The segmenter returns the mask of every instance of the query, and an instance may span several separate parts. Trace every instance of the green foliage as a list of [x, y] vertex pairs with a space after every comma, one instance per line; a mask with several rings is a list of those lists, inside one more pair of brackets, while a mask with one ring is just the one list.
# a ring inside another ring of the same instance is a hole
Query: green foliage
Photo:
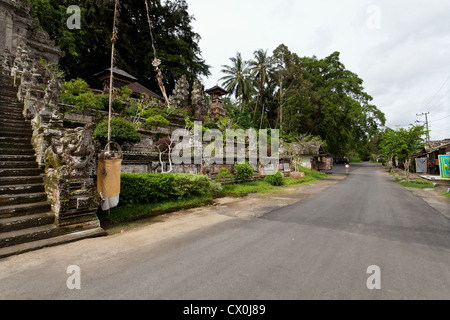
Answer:
[[223, 188], [222, 184], [216, 181], [211, 181], [210, 192], [213, 197], [216, 198], [220, 196], [222, 194]]
[[178, 199], [203, 196], [208, 195], [212, 192], [220, 192], [218, 184], [213, 185], [208, 177], [203, 175], [183, 174], [136, 174], [122, 173], [121, 178], [121, 205], [128, 205], [143, 204]]
[[60, 95], [60, 99], [61, 103], [62, 103], [74, 106], [77, 109], [81, 111], [100, 110], [104, 108], [102, 100], [91, 91], [89, 90], [89, 86], [85, 80], [79, 78], [63, 82], [62, 89]]
[[299, 171], [304, 172], [306, 176], [308, 176], [319, 179], [321, 178], [324, 179], [328, 177], [325, 173], [319, 172], [315, 170], [314, 169], [312, 173], [311, 170], [311, 169], [303, 167], [303, 166], [298, 165], [297, 168]]
[[[142, 139], [140, 134], [137, 131], [135, 126], [130, 122], [121, 117], [112, 119], [111, 124], [111, 140], [118, 143], [120, 145], [127, 143], [139, 143]], [[94, 131], [93, 138], [99, 140], [102, 144], [106, 143], [108, 135], [108, 121], [104, 120], [98, 124]]]
[[155, 115], [150, 117], [146, 120], [145, 125], [148, 127], [159, 127], [164, 128], [166, 127], [170, 124], [169, 120], [168, 120], [161, 115]]
[[[69, 78], [79, 77], [91, 80], [93, 74], [101, 71], [110, 66], [111, 37], [114, 13], [114, 1], [62, 0], [27, 0], [33, 4], [32, 16], [40, 19], [41, 26], [67, 55], [61, 60], [61, 66]], [[199, 45], [200, 35], [194, 32], [192, 25], [193, 18], [188, 11], [188, 3], [184, 0], [165, 1], [149, 0], [150, 16], [158, 57], [162, 62], [161, 69], [163, 73], [167, 92], [172, 92], [176, 81], [185, 73], [191, 83], [197, 76], [206, 76], [210, 74], [209, 67], [202, 58]], [[119, 10], [119, 38], [116, 44], [116, 66], [122, 68], [140, 80], [141, 84], [156, 92], [160, 91], [155, 77], [148, 76], [154, 73], [152, 48], [144, 1], [121, 0]], [[81, 8], [81, 30], [69, 30], [66, 25], [68, 17], [66, 11], [69, 6], [75, 4]], [[96, 83], [99, 88], [101, 83]]]
[[277, 174], [271, 175], [266, 176], [264, 180], [271, 184], [271, 185], [276, 186], [280, 186], [284, 184], [284, 179], [283, 175], [279, 172], [275, 173]]
[[245, 61], [240, 53], [230, 59], [230, 66], [223, 66], [223, 85], [237, 100], [237, 104], [227, 107], [227, 115], [232, 119], [233, 123], [245, 128], [273, 128], [280, 129], [280, 134], [288, 143], [294, 135], [305, 134], [319, 137], [328, 144], [327, 152], [340, 156], [357, 151], [364, 160], [372, 153], [379, 154], [379, 133], [386, 120], [384, 114], [370, 102], [374, 99], [364, 91], [363, 82], [357, 75], [346, 69], [340, 60], [340, 52], [335, 52], [322, 59], [314, 57], [301, 57], [291, 51], [284, 45], [280, 45], [271, 56], [264, 50], [256, 50], [252, 60]]
[[[213, 203], [213, 199], [211, 195], [204, 195], [206, 196], [183, 199], [177, 199], [151, 203], [133, 205], [121, 206], [111, 209], [110, 214], [102, 211], [98, 213], [99, 217], [102, 222], [102, 225], [111, 226], [122, 223], [155, 217], [162, 214], [204, 206]], [[108, 229], [108, 233], [112, 232]]]
[[409, 182], [403, 181], [399, 181], [400, 184], [405, 187], [411, 188], [426, 189], [430, 188], [434, 188], [435, 186], [434, 184], [427, 181], [424, 182], [420, 181], [415, 181]]
[[361, 163], [363, 162], [360, 157], [356, 156], [352, 156], [354, 157], [349, 157], [349, 162], [352, 163]]
[[230, 181], [233, 182], [234, 180], [233, 175], [225, 168], [221, 168], [219, 171], [218, 175], [216, 177], [215, 181], [218, 182]]
[[234, 174], [236, 178], [236, 180], [240, 181], [245, 182], [251, 179], [253, 175], [253, 169], [250, 164], [246, 163], [242, 163], [240, 164], [235, 164], [234, 169]]
[[409, 159], [411, 155], [419, 150], [423, 147], [424, 143], [425, 128], [422, 126], [413, 126], [408, 129], [401, 128], [397, 130], [393, 130], [389, 129], [386, 133], [382, 140], [381, 145], [382, 151], [384, 155], [390, 158], [397, 157], [401, 161]]

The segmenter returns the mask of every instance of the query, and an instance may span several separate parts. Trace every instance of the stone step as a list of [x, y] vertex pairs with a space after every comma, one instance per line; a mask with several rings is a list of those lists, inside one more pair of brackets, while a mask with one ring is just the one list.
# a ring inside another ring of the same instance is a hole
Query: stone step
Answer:
[[54, 246], [61, 245], [69, 243], [86, 239], [104, 236], [107, 234], [102, 228], [93, 228], [90, 229], [73, 232], [68, 233], [63, 235], [54, 237], [16, 245], [2, 248], [0, 250], [0, 259], [8, 257], [14, 255], [28, 252]]
[[0, 94], [0, 110], [16, 110], [18, 109], [23, 110], [24, 106], [24, 103], [17, 100], [13, 101], [8, 101], [2, 100], [3, 95], [2, 97]]
[[4, 130], [11, 131], [21, 131], [25, 129], [26, 130], [31, 130], [32, 128], [30, 123], [28, 123], [24, 119], [22, 122], [12, 123], [8, 122], [4, 122], [0, 123], [0, 128]]
[[6, 89], [2, 88], [1, 90], [0, 88], [0, 96], [4, 97], [8, 97], [17, 98], [18, 89]]
[[0, 176], [0, 186], [18, 185], [39, 184], [43, 183], [43, 176], [14, 176], [8, 177]]
[[3, 248], [15, 245], [22, 244], [27, 242], [40, 240], [55, 236], [60, 235], [59, 231], [57, 226], [53, 224], [48, 225], [30, 228], [15, 231], [0, 233], [0, 248]]
[[13, 168], [11, 169], [18, 168], [38, 168], [38, 165], [36, 161], [0, 161], [0, 168], [5, 168], [3, 169], [9, 168]]
[[43, 202], [47, 200], [47, 194], [43, 192], [38, 193], [19, 194], [9, 195], [0, 195], [0, 206], [10, 206], [18, 204], [25, 204]]
[[0, 119], [11, 120], [21, 121], [25, 121], [25, 119], [22, 113], [18, 110], [13, 112], [3, 111], [0, 110]]
[[40, 193], [45, 192], [45, 189], [44, 184], [29, 184], [27, 185], [23, 184], [21, 185], [12, 185], [0, 186], [0, 195], [25, 194], [23, 193]]
[[12, 96], [4, 95], [0, 95], [0, 104], [7, 104], [11, 103], [18, 102], [18, 100], [17, 96], [13, 96], [12, 98]]
[[15, 143], [25, 144], [26, 143], [30, 143], [31, 139], [29, 139], [25, 137], [5, 137], [1, 135], [0, 136], [0, 142], [5, 142], [7, 141]]
[[55, 220], [55, 215], [51, 212], [47, 212], [45, 213], [41, 213], [32, 215], [15, 217], [11, 218], [0, 219], [0, 233], [4, 233], [9, 232], [25, 229], [37, 227], [54, 224]]
[[49, 202], [41, 202], [37, 203], [33, 203], [17, 205], [5, 206], [0, 206], [0, 219], [7, 218], [30, 215], [47, 212], [51, 211], [51, 206]]
[[31, 142], [25, 143], [14, 143], [12, 140], [11, 142], [5, 141], [0, 141], [0, 148], [7, 149], [24, 150], [28, 150], [33, 149]]
[[20, 117], [8, 118], [4, 117], [0, 117], [0, 126], [3, 126], [3, 124], [11, 124], [15, 125], [17, 124], [21, 125], [22, 124], [26, 124], [27, 126], [31, 126], [31, 122], [30, 121], [26, 121], [24, 117], [22, 116], [18, 116]]
[[32, 132], [32, 128], [31, 126], [28, 128], [24, 128], [17, 132], [11, 127], [6, 128], [0, 127], [0, 136], [11, 137], [11, 136], [14, 137], [14, 136], [19, 137], [29, 137], [30, 141], [31, 141]]
[[3, 155], [35, 155], [35, 151], [32, 149], [12, 149], [0, 147], [0, 154]]
[[0, 168], [0, 176], [5, 177], [13, 177], [34, 176], [39, 176], [44, 173], [45, 169], [43, 168], [26, 168], [10, 169], [6, 169]]
[[36, 159], [34, 155], [0, 155], [0, 161], [8, 162], [11, 161], [16, 163], [19, 162], [29, 162], [36, 161]]
[[3, 119], [18, 119], [25, 120], [25, 119], [21, 110], [17, 109], [18, 110], [1, 110], [0, 108], [0, 118]]
[[[4, 102], [0, 103], [0, 108], [3, 108], [4, 106], [8, 107], [9, 106], [16, 107], [25, 105], [23, 104], [25, 103], [17, 100], [16, 101], [6, 102]], [[1, 95], [0, 97], [1, 99]]]

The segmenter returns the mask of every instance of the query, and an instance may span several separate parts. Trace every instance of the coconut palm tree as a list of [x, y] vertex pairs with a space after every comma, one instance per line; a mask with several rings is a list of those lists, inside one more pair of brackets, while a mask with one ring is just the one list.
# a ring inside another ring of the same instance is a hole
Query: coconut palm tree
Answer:
[[259, 49], [254, 52], [254, 60], [250, 60], [248, 63], [251, 72], [251, 76], [257, 81], [258, 91], [254, 112], [254, 116], [255, 116], [259, 106], [259, 104], [262, 104], [262, 117], [264, 114], [264, 101], [262, 101], [264, 98], [264, 94], [265, 86], [270, 87], [270, 79], [272, 72], [272, 61], [271, 57], [267, 55], [267, 50]]
[[243, 60], [240, 52], [237, 52], [236, 57], [230, 57], [231, 65], [223, 65], [221, 72], [226, 75], [220, 79], [223, 83], [223, 84], [230, 93], [235, 95], [235, 98], [241, 101], [241, 110], [242, 108], [242, 103], [248, 103], [253, 91], [253, 87], [250, 80], [249, 75], [249, 70], [246, 62]]

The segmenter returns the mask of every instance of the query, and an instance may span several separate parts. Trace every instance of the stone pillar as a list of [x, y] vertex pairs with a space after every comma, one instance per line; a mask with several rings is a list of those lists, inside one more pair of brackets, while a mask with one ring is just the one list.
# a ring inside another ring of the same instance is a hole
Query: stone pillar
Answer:
[[67, 177], [61, 176], [59, 171], [55, 170], [46, 175], [45, 182], [48, 199], [51, 201], [52, 209], [56, 217], [56, 222], [59, 227], [67, 227], [79, 229], [88, 229], [100, 227], [100, 223], [97, 217], [97, 209], [99, 205], [99, 198], [97, 194], [96, 186], [93, 179], [89, 177], [85, 178]]

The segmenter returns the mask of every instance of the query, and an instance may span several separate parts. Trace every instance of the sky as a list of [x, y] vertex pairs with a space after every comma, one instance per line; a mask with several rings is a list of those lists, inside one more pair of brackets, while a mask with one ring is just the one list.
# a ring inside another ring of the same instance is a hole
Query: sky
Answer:
[[222, 65], [228, 65], [231, 58], [239, 51], [245, 60], [252, 59], [254, 50], [263, 49], [270, 53], [281, 44], [285, 44], [290, 51], [302, 56], [324, 58], [337, 50], [341, 53], [341, 61], [347, 69], [357, 74], [364, 82], [365, 91], [375, 99], [371, 102], [386, 114], [388, 128], [407, 127], [417, 121], [425, 122], [425, 116], [416, 115], [431, 112], [428, 116], [432, 140], [450, 139], [450, 1], [446, 0], [378, 0], [317, 0], [313, 1], [295, 0], [187, 0], [190, 14], [194, 17], [193, 28], [201, 37], [200, 46], [203, 58], [210, 67], [211, 77], [201, 79], [206, 88], [220, 84]]

